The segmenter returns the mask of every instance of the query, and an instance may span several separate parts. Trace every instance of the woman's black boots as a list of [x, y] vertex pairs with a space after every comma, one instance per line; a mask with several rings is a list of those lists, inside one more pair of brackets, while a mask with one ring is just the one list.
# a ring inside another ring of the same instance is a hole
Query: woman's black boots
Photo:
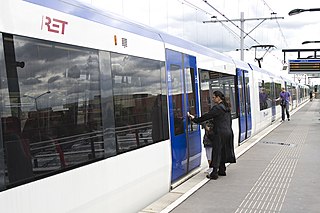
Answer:
[[206, 176], [207, 178], [215, 180], [218, 179], [219, 176], [226, 176], [226, 167], [224, 163], [222, 164], [220, 164], [219, 169], [218, 171], [217, 168], [213, 167], [212, 169], [213, 169], [211, 173]]
[[218, 179], [218, 173], [217, 168], [213, 167], [213, 169], [211, 173], [206, 176], [207, 178], [215, 180]]
[[218, 174], [220, 176], [226, 176], [226, 167], [224, 163], [222, 164], [220, 164]]

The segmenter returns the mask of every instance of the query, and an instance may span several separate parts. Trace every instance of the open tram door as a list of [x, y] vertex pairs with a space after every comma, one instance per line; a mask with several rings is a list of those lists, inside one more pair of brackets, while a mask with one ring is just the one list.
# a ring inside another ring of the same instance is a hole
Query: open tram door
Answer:
[[252, 126], [251, 108], [250, 95], [250, 93], [249, 74], [247, 70], [245, 70], [237, 68], [237, 78], [238, 90], [239, 110], [239, 143], [242, 143], [243, 141], [251, 136]]
[[176, 181], [187, 174], [196, 167], [200, 166], [201, 160], [201, 138], [199, 125], [192, 123], [187, 116], [187, 111], [194, 115], [199, 115], [199, 110], [197, 106], [199, 105], [197, 78], [196, 58], [192, 56], [167, 49], [166, 52], [166, 62], [168, 85], [168, 97], [170, 120], [170, 133], [172, 157], [172, 174], [171, 179], [172, 183]]

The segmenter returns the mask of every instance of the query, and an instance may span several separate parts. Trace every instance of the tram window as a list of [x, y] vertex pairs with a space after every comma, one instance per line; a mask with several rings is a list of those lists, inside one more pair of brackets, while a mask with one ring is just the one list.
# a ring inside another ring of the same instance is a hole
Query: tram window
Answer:
[[265, 81], [265, 90], [267, 94], [268, 99], [267, 100], [267, 108], [270, 108], [272, 105], [271, 92], [272, 88], [271, 90], [272, 83], [269, 81]]
[[[191, 114], [195, 115], [197, 111], [196, 105], [195, 103], [196, 99], [195, 94], [195, 84], [194, 73], [194, 69], [192, 68], [186, 68], [186, 92], [188, 100], [188, 105], [189, 109], [188, 110]], [[193, 122], [189, 122], [189, 127], [187, 128], [191, 131], [193, 131], [197, 130], [198, 125], [197, 124]]]
[[237, 116], [236, 114], [235, 89], [235, 77], [230, 75], [222, 75], [220, 79], [220, 90], [225, 94], [226, 100], [231, 106], [231, 112], [232, 118], [235, 118]]
[[163, 107], [167, 105], [166, 96], [162, 94], [163, 87], [167, 87], [163, 83], [161, 71], [162, 72], [164, 68], [164, 63], [159, 61], [131, 56], [111, 53], [111, 63], [112, 71], [115, 118], [117, 149], [119, 153], [121, 153], [163, 140], [168, 138], [168, 125], [166, 108]]
[[304, 90], [301, 86], [300, 89], [300, 93], [299, 96], [301, 102], [303, 97], [304, 91]]
[[170, 65], [171, 77], [171, 81], [172, 101], [172, 106], [173, 104], [172, 110], [169, 115], [174, 117], [174, 131], [175, 135], [179, 135], [185, 133], [185, 131], [183, 119], [183, 107], [182, 98], [183, 90], [183, 86], [182, 81], [183, 83], [183, 78], [181, 70], [181, 67], [177, 65]]
[[246, 95], [246, 99], [247, 105], [246, 103], [247, 111], [250, 115], [251, 113], [251, 103], [250, 92], [251, 88], [249, 80], [249, 73], [247, 72], [245, 72], [245, 81]]
[[[4, 189], [5, 189], [5, 185], [6, 177], [5, 179], [6, 169], [4, 155], [4, 151], [3, 146], [4, 148], [2, 133], [2, 121], [0, 124], [0, 191]], [[0, 35], [0, 88], [4, 88], [6, 86], [2, 85], [6, 82], [2, 79], [7, 79], [5, 69], [5, 64], [3, 46], [3, 40], [1, 32]], [[5, 109], [4, 101], [4, 97], [8, 97], [8, 91], [6, 90], [0, 89], [0, 116], [1, 118], [5, 116], [4, 107]]]
[[[275, 97], [278, 98], [281, 91], [281, 84], [279, 83], [275, 83]], [[276, 100], [276, 105], [280, 105], [280, 100], [278, 100], [277, 102]]]
[[292, 99], [293, 101], [297, 101], [297, 93], [296, 86], [292, 86], [292, 95], [291, 93]]
[[201, 85], [200, 84], [201, 90], [201, 108], [202, 114], [208, 112], [214, 103], [210, 100], [212, 100], [212, 93], [217, 90], [219, 90], [225, 94], [226, 100], [230, 103], [231, 107], [231, 110], [232, 118], [237, 118], [236, 109], [235, 84], [235, 77], [231, 75], [200, 69], [199, 69]]
[[266, 81], [262, 80], [259, 83], [259, 94], [260, 110], [263, 110], [271, 107], [272, 105], [272, 100], [273, 94], [271, 90], [272, 83], [270, 81]]
[[74, 167], [100, 159], [105, 157], [101, 108], [101, 95], [98, 50], [89, 49], [17, 36], [4, 35], [4, 46], [6, 65], [6, 69], [0, 69], [2, 82], [0, 86], [2, 91], [1, 110], [2, 137], [4, 142], [7, 172], [6, 182], [10, 184], [16, 184], [22, 181], [31, 180], [35, 177], [59, 171], [66, 168]]
[[238, 98], [242, 101], [239, 101], [240, 109], [239, 111], [241, 112], [239, 113], [244, 115], [245, 113], [245, 109], [246, 111], [245, 104], [247, 104], [243, 101], [245, 96], [244, 91], [245, 86], [243, 81], [242, 76], [240, 77], [239, 75], [238, 80], [239, 95], [240, 97]]
[[203, 114], [209, 111], [211, 107], [212, 99], [212, 94], [210, 94], [209, 89], [209, 82], [207, 81], [205, 82], [201, 82], [201, 96], [200, 100], [201, 104], [201, 108], [202, 114]]

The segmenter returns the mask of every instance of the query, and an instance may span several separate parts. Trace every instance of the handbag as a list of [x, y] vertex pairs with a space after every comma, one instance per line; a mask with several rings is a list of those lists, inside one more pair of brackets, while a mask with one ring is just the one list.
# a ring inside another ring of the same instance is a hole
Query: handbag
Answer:
[[204, 147], [212, 147], [212, 142], [207, 134], [205, 134], [203, 140]]

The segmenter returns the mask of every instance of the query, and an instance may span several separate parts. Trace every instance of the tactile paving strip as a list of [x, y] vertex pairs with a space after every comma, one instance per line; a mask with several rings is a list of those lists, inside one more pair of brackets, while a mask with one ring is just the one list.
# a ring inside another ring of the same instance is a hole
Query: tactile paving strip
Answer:
[[308, 134], [308, 129], [298, 126], [293, 130], [284, 143], [285, 144], [292, 144], [289, 146], [278, 146], [280, 147], [279, 151], [269, 164], [245, 198], [236, 211], [236, 213], [249, 213], [268, 212], [273, 213], [280, 212], [288, 189], [298, 161], [300, 156], [301, 150], [304, 143]]

